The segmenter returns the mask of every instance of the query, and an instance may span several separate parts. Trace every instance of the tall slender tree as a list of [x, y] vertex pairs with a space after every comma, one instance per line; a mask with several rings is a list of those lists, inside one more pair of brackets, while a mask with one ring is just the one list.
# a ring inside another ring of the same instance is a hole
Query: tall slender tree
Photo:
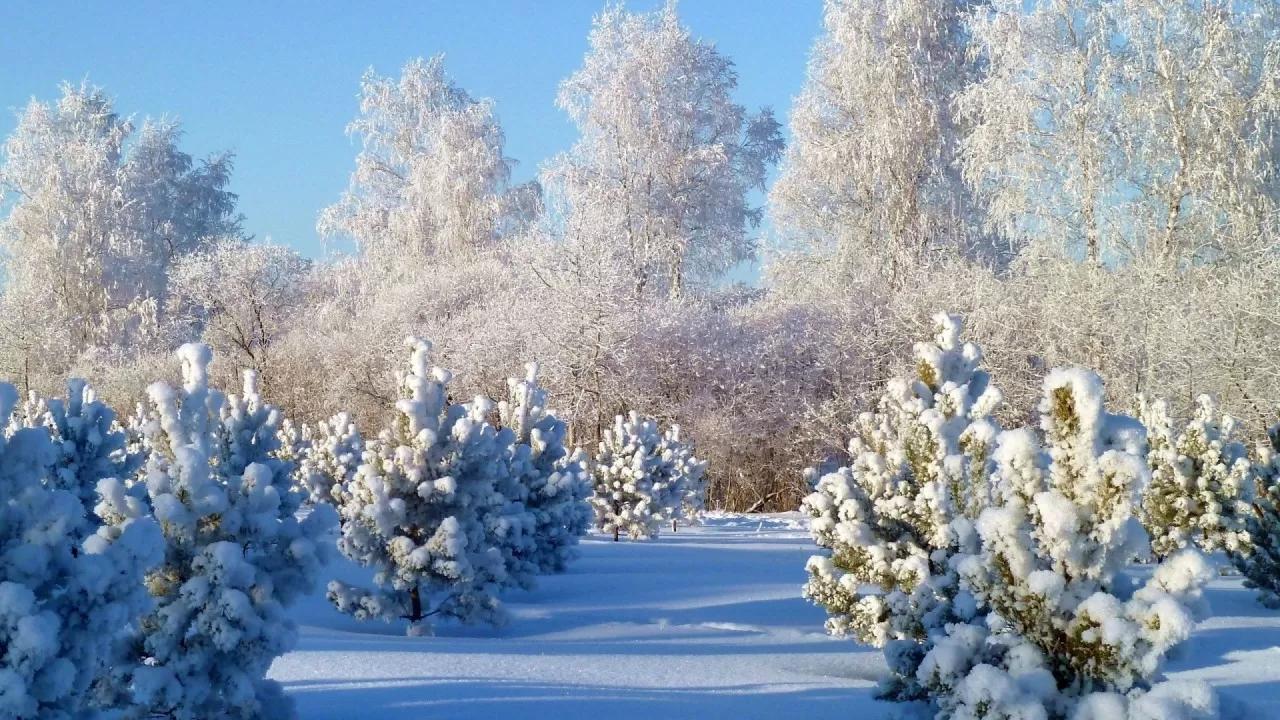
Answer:
[[370, 68], [361, 80], [360, 116], [349, 125], [346, 132], [363, 143], [348, 189], [338, 202], [322, 211], [317, 228], [323, 236], [351, 238], [365, 258], [386, 261], [407, 257], [447, 257], [492, 244], [504, 231], [537, 207], [539, 192], [536, 184], [508, 188], [513, 161], [503, 155], [504, 137], [491, 99], [475, 99], [447, 76], [441, 54], [428, 60], [418, 59], [405, 64], [398, 79], [379, 76]]
[[953, 98], [975, 74], [966, 52], [967, 35], [961, 23], [969, 0], [827, 0], [824, 4], [824, 32], [814, 44], [805, 82], [791, 114], [792, 140], [770, 195], [772, 217], [787, 243], [835, 260], [841, 272], [884, 276], [898, 286], [906, 269], [939, 244], [979, 249], [975, 209], [954, 167], [959, 128], [953, 109]]
[[750, 231], [760, 223], [762, 212], [748, 203], [750, 190], [762, 189], [768, 169], [777, 161], [783, 145], [778, 122], [767, 107], [752, 115], [730, 97], [738, 82], [733, 63], [712, 45], [695, 39], [678, 18], [674, 2], [651, 14], [628, 13], [619, 6], [610, 6], [595, 19], [583, 66], [563, 82], [557, 102], [579, 129], [582, 136], [570, 151], [554, 159], [543, 173], [544, 184], [557, 195], [558, 233], [599, 261], [624, 267], [636, 296], [654, 292], [679, 298], [693, 286], [717, 280], [723, 272], [754, 255], [755, 243]]

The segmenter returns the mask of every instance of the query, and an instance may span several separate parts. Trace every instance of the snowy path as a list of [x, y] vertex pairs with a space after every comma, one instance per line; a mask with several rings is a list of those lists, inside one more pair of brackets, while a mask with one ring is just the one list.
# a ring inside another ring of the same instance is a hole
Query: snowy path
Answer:
[[[321, 596], [312, 598], [300, 610], [300, 648], [276, 662], [271, 672], [297, 700], [302, 719], [447, 717], [454, 718], [732, 718], [883, 719], [892, 708], [871, 700], [871, 690], [883, 666], [879, 653], [822, 634], [823, 613], [799, 598], [805, 560], [814, 550], [798, 513], [778, 516], [712, 518], [705, 526], [645, 543], [614, 543], [598, 536], [585, 539], [582, 558], [564, 575], [542, 578], [538, 590], [507, 597], [513, 621], [503, 629], [445, 627], [433, 638], [404, 638], [401, 628], [379, 623], [357, 623], [330, 610]], [[1235, 580], [1223, 580], [1209, 592], [1217, 616], [1208, 620], [1170, 670], [1204, 679], [1249, 702], [1259, 717], [1280, 717], [1280, 614], [1259, 608]], [[362, 570], [342, 564], [339, 575], [362, 581]]]

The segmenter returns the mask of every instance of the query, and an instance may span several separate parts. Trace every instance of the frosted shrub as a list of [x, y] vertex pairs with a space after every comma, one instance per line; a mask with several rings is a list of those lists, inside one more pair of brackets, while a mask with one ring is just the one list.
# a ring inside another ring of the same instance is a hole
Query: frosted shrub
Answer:
[[156, 608], [139, 619], [130, 647], [132, 666], [117, 673], [125, 718], [286, 718], [294, 712], [278, 683], [265, 679], [271, 661], [293, 647], [297, 631], [286, 610], [301, 594], [309, 591], [327, 555], [321, 537], [334, 523], [333, 513], [319, 506], [300, 521], [296, 515], [304, 496], [291, 486], [292, 465], [280, 457], [280, 414], [258, 395], [256, 374], [246, 372], [243, 396], [226, 398], [208, 385], [209, 348], [195, 343], [181, 347], [183, 387], [176, 390], [161, 382], [149, 387], [150, 408], [140, 429], [151, 452], [143, 472], [146, 490], [165, 537], [164, 561], [146, 576], [146, 584]]
[[1194, 695], [1183, 685], [1151, 687], [1166, 653], [1190, 635], [1202, 587], [1213, 574], [1197, 550], [1180, 551], [1158, 566], [1147, 582], [1134, 589], [1119, 574], [1128, 561], [1148, 553], [1148, 539], [1134, 512], [1147, 477], [1145, 432], [1138, 420], [1105, 412], [1101, 380], [1090, 371], [1060, 368], [1046, 377], [1040, 410], [1044, 444], [1029, 430], [1005, 431], [997, 441], [995, 486], [1000, 505], [982, 511], [976, 524], [981, 550], [955, 560], [964, 587], [987, 612], [982, 622], [952, 623], [919, 665], [916, 678], [937, 705], [939, 718], [1147, 718], [1151, 707], [1166, 708], [1159, 717], [1202, 717], [1187, 714]]
[[679, 517], [683, 492], [680, 474], [673, 472], [669, 458], [664, 458], [662, 451], [663, 436], [659, 432], [657, 422], [650, 418], [642, 418], [633, 410], [626, 419], [620, 415], [616, 417], [613, 428], [604, 432], [593, 466], [594, 493], [591, 499], [597, 528], [612, 535], [615, 541], [624, 534], [633, 539], [647, 539], [656, 536], [661, 525]]
[[[95, 479], [94, 474], [112, 469], [110, 465], [68, 463], [65, 443], [53, 443], [48, 429], [22, 426], [12, 415], [19, 395], [12, 385], [0, 384], [0, 420], [13, 430], [0, 438], [0, 650], [0, 716], [15, 718], [79, 718], [92, 703], [94, 682], [108, 669], [113, 638], [149, 605], [142, 572], [159, 562], [161, 540], [159, 528], [138, 503], [126, 501], [120, 479], [105, 475]], [[102, 525], [86, 517], [80, 483], [91, 483], [101, 491]], [[119, 431], [97, 438], [101, 447], [116, 445]], [[105, 418], [91, 400], [86, 416]], [[84, 434], [69, 431], [68, 438], [85, 438]], [[59, 414], [63, 421], [80, 413]], [[96, 451], [80, 457], [97, 457]]]
[[978, 550], [972, 519], [991, 501], [987, 481], [990, 450], [997, 429], [990, 417], [1002, 397], [979, 366], [983, 356], [976, 345], [960, 342], [960, 319], [940, 313], [936, 341], [915, 346], [916, 372], [913, 377], [891, 380], [876, 409], [859, 417], [848, 451], [853, 463], [821, 477], [801, 508], [812, 516], [811, 530], [816, 543], [830, 552], [810, 558], [804, 596], [828, 610], [827, 631], [885, 649], [892, 675], [881, 691], [887, 697], [904, 701], [921, 695], [914, 678], [915, 668], [932, 637], [940, 634], [945, 623], [971, 619], [977, 610], [971, 597], [959, 590], [950, 559], [957, 553]]
[[1141, 402], [1141, 418], [1146, 428], [1150, 447], [1148, 457], [1151, 479], [1142, 495], [1142, 520], [1151, 538], [1152, 550], [1159, 557], [1166, 557], [1193, 544], [1207, 552], [1223, 550], [1233, 554], [1248, 550], [1249, 538], [1244, 526], [1250, 512], [1246, 500], [1253, 491], [1253, 466], [1245, 446], [1236, 440], [1237, 420], [1221, 413], [1212, 397], [1201, 395], [1198, 400], [1195, 416], [1181, 431], [1175, 433], [1166, 401]]
[[396, 404], [396, 419], [375, 439], [367, 442], [361, 463], [350, 481], [333, 489], [342, 524], [338, 548], [355, 563], [375, 569], [375, 589], [369, 590], [331, 581], [328, 596], [338, 609], [359, 618], [408, 619], [410, 635], [429, 632], [428, 617], [445, 617], [467, 622], [500, 623], [504, 617], [496, 594], [507, 580], [503, 552], [495, 543], [488, 523], [508, 502], [495, 486], [507, 475], [506, 449], [486, 417], [492, 406], [486, 403], [454, 404], [446, 396], [451, 373], [429, 365], [430, 343], [411, 339], [411, 371], [400, 378], [402, 398]]
[[591, 506], [586, 502], [591, 492], [590, 476], [581, 453], [571, 452], [565, 445], [567, 425], [546, 408], [547, 392], [538, 386], [538, 365], [530, 362], [524, 379], [509, 378], [509, 399], [498, 405], [501, 426], [513, 432], [514, 442], [511, 447], [509, 474], [521, 491], [520, 499], [533, 521], [529, 536], [532, 543], [521, 552], [537, 572], [560, 572], [576, 555], [576, 546], [591, 524]]

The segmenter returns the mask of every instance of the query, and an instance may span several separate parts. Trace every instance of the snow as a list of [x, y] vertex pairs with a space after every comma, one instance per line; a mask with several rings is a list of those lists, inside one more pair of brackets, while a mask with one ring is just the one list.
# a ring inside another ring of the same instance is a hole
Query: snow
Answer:
[[[888, 718], [899, 706], [875, 701], [871, 692], [886, 668], [879, 651], [824, 634], [825, 612], [800, 598], [806, 562], [815, 550], [801, 513], [747, 516], [710, 512], [703, 524], [645, 542], [617, 542], [597, 533], [583, 539], [581, 556], [565, 574], [540, 577], [537, 589], [505, 595], [511, 618], [503, 628], [440, 625], [432, 638], [403, 637], [403, 625], [356, 620], [333, 611], [320, 592], [302, 600], [294, 611], [301, 630], [298, 648], [275, 661], [269, 677], [282, 682], [304, 720], [359, 717], [368, 720], [426, 715], [459, 718], [679, 717], [714, 718]], [[1215, 578], [1204, 592], [1214, 615], [1203, 621], [1166, 667], [1170, 679], [1205, 681], [1225, 696], [1225, 706], [1247, 702], [1252, 718], [1280, 717], [1280, 614], [1261, 608], [1236, 577]], [[337, 559], [328, 570], [347, 582], [368, 582], [368, 571]]]
[[[302, 601], [297, 611], [301, 638], [296, 650], [278, 659], [270, 672], [297, 701], [300, 718], [396, 717], [415, 710], [457, 718], [598, 716], [648, 718], [692, 715], [701, 718], [779, 717], [780, 709], [804, 718], [847, 718], [850, 704], [866, 705], [884, 665], [879, 652], [823, 633], [824, 611], [800, 599], [806, 561], [814, 551], [803, 515], [740, 516], [711, 513], [704, 524], [644, 542], [615, 542], [598, 533], [583, 539], [580, 557], [565, 574], [540, 577], [537, 589], [507, 594], [510, 622], [500, 629], [440, 625], [434, 638], [403, 638], [401, 625], [356, 621], [329, 608], [321, 595]], [[364, 582], [361, 569], [342, 561], [329, 567], [344, 580]]]

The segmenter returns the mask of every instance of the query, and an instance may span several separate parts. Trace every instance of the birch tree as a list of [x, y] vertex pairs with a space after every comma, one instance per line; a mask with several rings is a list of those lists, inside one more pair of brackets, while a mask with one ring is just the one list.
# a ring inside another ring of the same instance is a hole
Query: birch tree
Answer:
[[652, 14], [635, 14], [612, 5], [595, 18], [583, 66], [562, 83], [557, 101], [582, 134], [572, 149], [552, 160], [542, 178], [563, 205], [557, 233], [570, 238], [581, 237], [601, 261], [627, 268], [635, 296], [653, 292], [678, 297], [694, 286], [716, 280], [724, 271], [754, 256], [755, 246], [751, 231], [761, 221], [761, 210], [748, 204], [748, 192], [762, 189], [768, 169], [777, 161], [782, 147], [780, 127], [768, 107], [752, 115], [731, 99], [738, 80], [732, 61], [710, 44], [694, 38], [678, 17], [673, 2]]
[[441, 54], [428, 60], [416, 59], [404, 65], [399, 79], [379, 76], [371, 68], [361, 79], [360, 116], [347, 127], [347, 133], [362, 144], [348, 190], [319, 216], [318, 230], [324, 237], [349, 237], [366, 258], [386, 261], [400, 256], [445, 257], [492, 244], [510, 225], [537, 207], [537, 185], [508, 188], [513, 161], [503, 155], [504, 137], [491, 99], [475, 99], [447, 76]]
[[893, 285], [901, 285], [904, 270], [937, 244], [967, 247], [977, 242], [974, 209], [954, 166], [959, 124], [951, 106], [955, 96], [974, 75], [966, 53], [966, 38], [961, 22], [968, 2], [961, 0], [828, 0], [824, 4], [824, 31], [814, 44], [804, 86], [795, 101], [790, 120], [792, 139], [770, 197], [772, 217], [788, 243], [836, 259], [842, 271], [887, 276]]
[[215, 155], [199, 163], [178, 148], [182, 127], [170, 121], [145, 121], [140, 126], [116, 112], [112, 99], [97, 87], [62, 85], [60, 98], [51, 104], [34, 99], [20, 114], [17, 127], [4, 143], [0, 177], [0, 245], [5, 273], [4, 314], [40, 322], [40, 333], [23, 332], [18, 343], [7, 345], [3, 360], [7, 375], [38, 383], [46, 376], [60, 380], [75, 358], [89, 348], [126, 345], [143, 324], [152, 323], [167, 293], [167, 271], [175, 260], [202, 247], [215, 235], [239, 236], [241, 220], [235, 211], [236, 196], [225, 189], [231, 173], [231, 155]]

